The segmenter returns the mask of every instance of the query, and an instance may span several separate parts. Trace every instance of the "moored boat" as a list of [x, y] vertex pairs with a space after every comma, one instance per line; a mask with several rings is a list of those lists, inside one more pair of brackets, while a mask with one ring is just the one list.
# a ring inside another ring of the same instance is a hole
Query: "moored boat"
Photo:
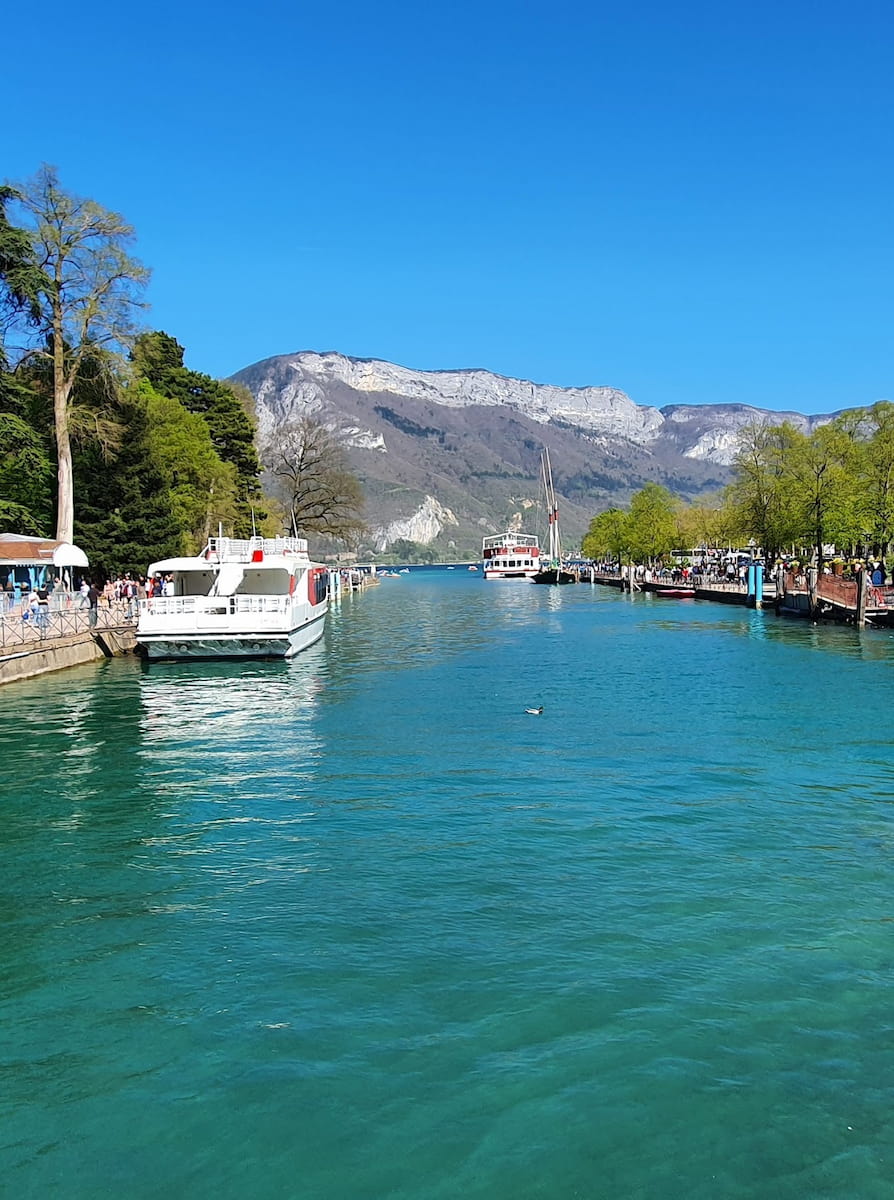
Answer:
[[671, 598], [695, 598], [695, 590], [691, 587], [684, 588], [680, 587], [673, 587], [657, 586], [653, 589], [656, 595]]
[[483, 571], [485, 579], [523, 578], [532, 579], [540, 568], [540, 552], [538, 540], [535, 536], [508, 531], [505, 533], [484, 538], [482, 546]]
[[544, 449], [541, 455], [541, 482], [547, 511], [548, 527], [548, 548], [547, 559], [541, 564], [541, 569], [532, 576], [532, 582], [538, 584], [569, 584], [578, 582], [577, 575], [563, 565], [559, 529], [558, 506], [553, 481], [548, 451]]
[[149, 565], [149, 575], [164, 578], [164, 594], [141, 601], [136, 641], [149, 659], [267, 658], [290, 657], [317, 641], [323, 635], [328, 602], [328, 568], [309, 559], [306, 539], [293, 537], [237, 539], [212, 538], [200, 556], [165, 559]]

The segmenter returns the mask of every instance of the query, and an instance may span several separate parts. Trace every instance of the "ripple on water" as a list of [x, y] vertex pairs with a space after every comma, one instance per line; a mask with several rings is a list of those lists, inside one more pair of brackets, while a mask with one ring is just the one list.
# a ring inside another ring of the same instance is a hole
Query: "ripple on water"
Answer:
[[888, 1196], [890, 1151], [892, 774], [879, 714], [891, 697], [892, 638], [777, 621], [772, 615], [627, 598], [593, 588], [494, 587], [457, 575], [410, 577], [343, 601], [321, 643], [291, 663], [152, 666], [122, 660], [7, 688], [0, 711], [4, 922], [0, 925], [5, 1179], [11, 1194], [85, 1196], [252, 1195], [350, 1196], [660, 1196], [715, 1197]]

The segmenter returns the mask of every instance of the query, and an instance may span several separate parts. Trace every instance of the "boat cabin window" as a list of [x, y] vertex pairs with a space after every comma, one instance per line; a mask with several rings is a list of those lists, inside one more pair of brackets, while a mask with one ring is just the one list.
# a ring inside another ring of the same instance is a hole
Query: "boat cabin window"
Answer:
[[207, 595], [213, 583], [215, 576], [212, 571], [185, 571], [181, 573], [175, 573], [173, 579], [175, 596], [203, 596]]
[[290, 575], [289, 570], [273, 570], [269, 569], [259, 570], [245, 566], [243, 577], [236, 590], [238, 595], [288, 595]]

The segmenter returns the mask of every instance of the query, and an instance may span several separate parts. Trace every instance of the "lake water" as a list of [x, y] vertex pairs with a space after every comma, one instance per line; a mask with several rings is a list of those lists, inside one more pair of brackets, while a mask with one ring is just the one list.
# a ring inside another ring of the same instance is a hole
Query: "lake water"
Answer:
[[291, 663], [152, 665], [122, 659], [5, 688], [0, 694], [0, 836], [2, 840], [0, 1192], [14, 1198], [437, 1198], [886, 1198], [894, 1197], [894, 786], [890, 732], [894, 690], [894, 636], [812, 626], [735, 608], [575, 586], [557, 589], [445, 571], [391, 579], [333, 611], [326, 639]]

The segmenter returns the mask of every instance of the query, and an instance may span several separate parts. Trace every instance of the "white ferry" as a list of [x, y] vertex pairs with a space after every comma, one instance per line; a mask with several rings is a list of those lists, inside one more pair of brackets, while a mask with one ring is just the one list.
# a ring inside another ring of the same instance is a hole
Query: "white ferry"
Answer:
[[235, 658], [291, 657], [322, 637], [328, 605], [328, 568], [309, 559], [306, 539], [293, 537], [237, 539], [212, 538], [201, 556], [163, 559], [149, 566], [149, 576], [164, 579], [164, 594], [141, 601], [136, 641], [149, 659]]
[[538, 540], [535, 536], [510, 532], [484, 538], [482, 549], [484, 579], [521, 578], [532, 579], [540, 569], [540, 552]]

